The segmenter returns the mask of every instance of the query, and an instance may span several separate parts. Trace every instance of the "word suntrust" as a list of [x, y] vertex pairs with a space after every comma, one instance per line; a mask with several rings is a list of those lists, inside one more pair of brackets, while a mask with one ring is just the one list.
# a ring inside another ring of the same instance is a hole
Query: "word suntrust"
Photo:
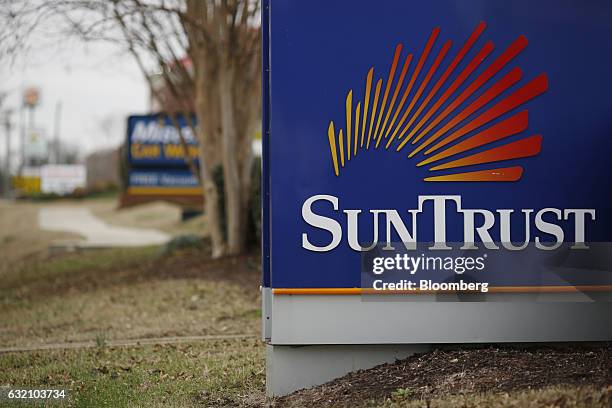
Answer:
[[[350, 248], [355, 251], [370, 251], [384, 239], [385, 245], [382, 250], [395, 250], [391, 238], [394, 231], [408, 250], [415, 249], [419, 241], [417, 233], [425, 203], [432, 202], [433, 210], [433, 220], [434, 244], [428, 249], [435, 250], [452, 250], [446, 239], [447, 204], [454, 203], [456, 213], [463, 217], [463, 244], [460, 249], [478, 249], [478, 240], [486, 249], [495, 250], [500, 249], [496, 242], [501, 244], [507, 250], [518, 251], [527, 248], [532, 241], [539, 250], [553, 250], [558, 248], [565, 242], [567, 236], [573, 236], [571, 249], [588, 249], [585, 239], [587, 222], [596, 220], [595, 209], [556, 208], [528, 209], [497, 209], [493, 211], [485, 209], [470, 209], [462, 207], [462, 197], [458, 195], [436, 195], [418, 196], [418, 208], [401, 211], [394, 209], [385, 209], [369, 210], [373, 223], [372, 239], [365, 245], [359, 242], [359, 216], [363, 211], [359, 209], [349, 209], [341, 210], [345, 215], [345, 226], [336, 219], [340, 211], [339, 199], [331, 195], [314, 195], [304, 201], [302, 208], [302, 218], [309, 226], [330, 232], [331, 238], [325, 245], [317, 245], [312, 242], [307, 231], [302, 234], [302, 248], [316, 252], [327, 252], [339, 247], [344, 234]], [[512, 238], [511, 227], [513, 215], [523, 219], [522, 237], [517, 243]], [[318, 202], [329, 202], [333, 209], [325, 215], [313, 212], [313, 205]], [[411, 230], [405, 222], [404, 217], [410, 218]], [[498, 236], [492, 237], [493, 231], [498, 231]], [[379, 239], [381, 235], [385, 238]]]
[[456, 282], [444, 282], [440, 283], [429, 280], [419, 280], [418, 283], [408, 280], [403, 280], [396, 282], [385, 282], [382, 280], [375, 280], [373, 283], [374, 290], [381, 291], [447, 291], [476, 292], [476, 291], [485, 293], [488, 292], [488, 283], [484, 282], [467, 282], [463, 280]]

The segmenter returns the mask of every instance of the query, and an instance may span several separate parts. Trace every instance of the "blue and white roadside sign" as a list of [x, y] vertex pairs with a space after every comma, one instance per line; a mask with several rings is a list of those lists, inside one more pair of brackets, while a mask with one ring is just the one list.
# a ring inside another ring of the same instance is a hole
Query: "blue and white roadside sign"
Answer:
[[[133, 115], [128, 118], [127, 129], [127, 145], [128, 163], [135, 167], [186, 167], [185, 152], [180, 135], [170, 116], [163, 114], [152, 114], [148, 115]], [[189, 154], [193, 161], [197, 163], [199, 158], [197, 138], [186, 118], [182, 115], [177, 115], [177, 121], [186, 144]], [[192, 117], [192, 125], [198, 122]]]
[[612, 92], [612, 4], [606, 1], [571, 2], [520, 0], [497, 2], [482, 0], [433, 0], [425, 2], [353, 0], [288, 2], [269, 0], [263, 6], [264, 69], [263, 84], [263, 278], [266, 339], [272, 344], [339, 344], [500, 341], [612, 340], [611, 294], [612, 290], [612, 193], [608, 179], [610, 171]]

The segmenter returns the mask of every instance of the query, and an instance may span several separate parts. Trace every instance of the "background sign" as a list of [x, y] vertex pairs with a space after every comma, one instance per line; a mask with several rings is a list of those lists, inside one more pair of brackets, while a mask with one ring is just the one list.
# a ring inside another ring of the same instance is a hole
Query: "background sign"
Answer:
[[[128, 134], [127, 142], [128, 148], [128, 162], [134, 166], [165, 166], [185, 167], [185, 152], [179, 134], [170, 117], [166, 115], [156, 114], [154, 115], [135, 115], [128, 118], [127, 130]], [[184, 138], [189, 147], [189, 153], [194, 162], [198, 162], [198, 153], [197, 140], [186, 120], [180, 114], [177, 118]], [[195, 116], [192, 123], [197, 124]]]
[[49, 148], [47, 138], [46, 138], [42, 129], [33, 129], [29, 131], [24, 148], [24, 152], [25, 156], [29, 159], [39, 160], [43, 160], [47, 159], [49, 152]]
[[26, 195], [39, 194], [41, 191], [41, 176], [39, 167], [29, 167], [25, 166], [20, 175], [13, 176], [13, 187], [17, 190], [20, 195]]
[[41, 191], [44, 193], [53, 193], [61, 195], [68, 194], [72, 194], [77, 188], [86, 188], [87, 176], [86, 167], [83, 165], [45, 165], [40, 168]]
[[129, 176], [129, 192], [132, 194], [141, 194], [154, 195], [158, 194], [197, 195], [202, 196], [202, 190], [199, 186], [199, 181], [189, 170], [179, 169], [158, 170], [150, 169], [135, 169], [130, 171]]
[[[185, 151], [178, 132], [171, 118], [164, 114], [154, 114], [152, 115], [133, 115], [128, 118], [127, 135], [127, 159], [128, 163], [127, 192], [122, 198], [123, 205], [131, 205], [157, 199], [169, 200], [184, 205], [200, 207], [202, 203], [203, 192], [198, 180], [189, 167], [185, 158]], [[199, 166], [199, 156], [197, 140], [191, 128], [183, 116], [179, 115], [177, 119], [188, 147], [188, 151], [195, 165]], [[192, 116], [193, 126], [197, 124], [196, 118]]]

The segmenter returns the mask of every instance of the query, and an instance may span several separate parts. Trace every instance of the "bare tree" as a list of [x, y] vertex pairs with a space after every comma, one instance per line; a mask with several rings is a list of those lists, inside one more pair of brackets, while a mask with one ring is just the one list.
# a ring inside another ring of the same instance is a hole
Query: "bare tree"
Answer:
[[[240, 253], [245, 249], [247, 220], [250, 196], [252, 159], [252, 136], [259, 120], [261, 80], [259, 15], [261, 6], [258, 0], [57, 0], [50, 2], [43, 0], [1, 0], [0, 10], [3, 27], [0, 32], [0, 57], [12, 56], [33, 46], [32, 36], [45, 24], [58, 35], [88, 41], [105, 41], [114, 43], [132, 55], [149, 83], [151, 90], [162, 105], [173, 107], [169, 113], [179, 130], [177, 116], [182, 113], [199, 138], [201, 171], [200, 177], [204, 190], [209, 232], [215, 257]], [[224, 200], [219, 200], [221, 192], [212, 175], [222, 168]], [[163, 79], [164, 93], [153, 82], [154, 74]], [[189, 113], [194, 110], [200, 124], [196, 127], [192, 122]], [[225, 231], [221, 221], [221, 213], [225, 214]], [[188, 148], [181, 134], [183, 148]]]

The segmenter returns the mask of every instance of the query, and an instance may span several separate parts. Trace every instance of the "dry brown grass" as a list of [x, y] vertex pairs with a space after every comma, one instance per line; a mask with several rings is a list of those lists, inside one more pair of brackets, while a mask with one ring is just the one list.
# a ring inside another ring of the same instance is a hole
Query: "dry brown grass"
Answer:
[[14, 265], [31, 258], [44, 256], [50, 243], [56, 240], [79, 238], [72, 234], [41, 231], [38, 227], [38, 211], [41, 204], [26, 202], [8, 202], [0, 199], [0, 277], [8, 270], [12, 268]]
[[260, 308], [258, 287], [259, 283], [258, 260], [253, 257], [244, 257], [238, 260], [211, 261], [202, 251], [195, 250], [179, 251], [168, 256], [160, 254], [158, 247], [141, 249], [97, 251], [66, 255], [22, 265], [21, 269], [7, 273], [0, 289], [0, 294], [4, 300], [0, 305], [0, 312], [3, 317], [0, 327], [0, 346], [31, 346], [37, 344], [93, 340], [101, 336], [108, 339], [118, 339], [191, 335], [256, 334], [259, 329]]

